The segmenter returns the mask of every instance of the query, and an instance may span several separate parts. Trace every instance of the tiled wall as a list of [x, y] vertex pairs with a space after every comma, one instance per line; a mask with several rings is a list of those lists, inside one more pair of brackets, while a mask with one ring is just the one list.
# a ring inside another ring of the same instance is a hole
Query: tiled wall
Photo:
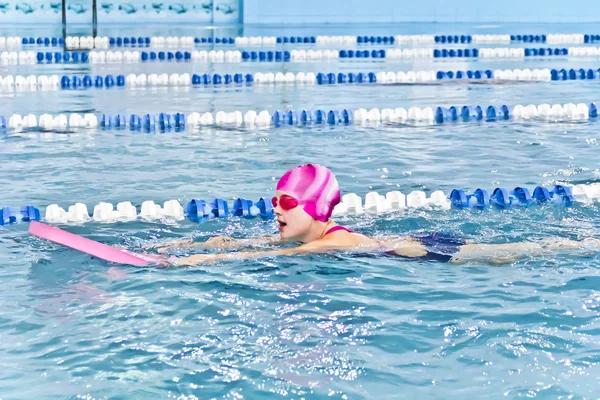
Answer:
[[[518, 22], [531, 23], [557, 22], [586, 23], [600, 21], [600, 14], [596, 13], [598, 6], [594, 0], [581, 0], [570, 5], [558, 0], [506, 0], [491, 2], [476, 0], [460, 0], [454, 1], [428, 0], [409, 1], [405, 0], [185, 0], [164, 0], [160, 1], [142, 0], [98, 0], [98, 23], [129, 22], [190, 22], [206, 25], [234, 24], [241, 22], [248, 24], [280, 24], [287, 25], [320, 24], [429, 22], [452, 23], [464, 22], [475, 23]], [[0, 2], [0, 23], [16, 24], [25, 23], [61, 23], [61, 0], [5, 0]], [[91, 23], [91, 0], [68, 0], [68, 23]], [[419, 26], [412, 26], [411, 31], [418, 32]], [[396, 31], [400, 32], [402, 27], [398, 26]]]
[[303, 0], [299, 1], [283, 0], [243, 0], [243, 20], [245, 24], [294, 24], [317, 23], [358, 23], [431, 22], [479, 22], [483, 23], [502, 22], [591, 22], [600, 21], [597, 2], [590, 0], [579, 0], [571, 6], [560, 0], [503, 0], [499, 1], [459, 0], [454, 1], [428, 0], [409, 1], [405, 0]]
[[[98, 0], [98, 23], [127, 22], [196, 22], [207, 25], [215, 23], [220, 24], [239, 23], [241, 13], [239, 0], [160, 0], [156, 1], [148, 0]], [[61, 0], [6, 0], [0, 2], [0, 23], [61, 23]], [[67, 0], [67, 23], [92, 23], [92, 0]]]

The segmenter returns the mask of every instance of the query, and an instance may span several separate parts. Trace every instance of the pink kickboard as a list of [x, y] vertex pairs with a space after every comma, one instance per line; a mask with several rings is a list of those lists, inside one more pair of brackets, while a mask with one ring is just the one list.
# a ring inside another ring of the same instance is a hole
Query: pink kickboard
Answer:
[[36, 221], [31, 221], [28, 232], [32, 235], [57, 243], [110, 262], [140, 266], [145, 266], [159, 261], [164, 258], [159, 256], [156, 257], [127, 252], [83, 237], [63, 230], [59, 228], [50, 226]]

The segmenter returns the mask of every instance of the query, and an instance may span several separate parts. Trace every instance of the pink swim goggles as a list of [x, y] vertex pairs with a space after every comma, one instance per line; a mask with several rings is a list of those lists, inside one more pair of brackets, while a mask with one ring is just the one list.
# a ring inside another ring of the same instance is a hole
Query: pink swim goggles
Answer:
[[282, 209], [286, 211], [293, 209], [299, 205], [300, 203], [298, 200], [293, 197], [286, 195], [282, 195], [279, 199], [275, 196], [276, 197], [272, 197], [271, 201], [273, 208], [276, 208], [279, 204]]

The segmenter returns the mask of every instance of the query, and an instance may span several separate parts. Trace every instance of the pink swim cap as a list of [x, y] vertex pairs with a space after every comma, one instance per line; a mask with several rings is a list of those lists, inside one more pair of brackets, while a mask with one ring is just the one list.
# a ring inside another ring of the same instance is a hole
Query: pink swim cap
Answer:
[[294, 168], [285, 173], [278, 183], [276, 189], [287, 193], [301, 202], [304, 211], [315, 219], [326, 223], [331, 216], [335, 206], [340, 203], [340, 191], [338, 183], [334, 175], [328, 168], [318, 165], [308, 164], [300, 166]]

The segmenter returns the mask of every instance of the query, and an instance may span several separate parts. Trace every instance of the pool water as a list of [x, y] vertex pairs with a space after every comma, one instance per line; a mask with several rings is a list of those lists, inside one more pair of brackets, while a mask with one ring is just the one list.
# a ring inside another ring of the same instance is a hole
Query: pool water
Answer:
[[[581, 250], [529, 258], [500, 267], [481, 263], [453, 265], [380, 257], [357, 257], [346, 254], [230, 261], [190, 268], [160, 269], [113, 265], [27, 235], [27, 223], [0, 228], [0, 357], [5, 367], [0, 373], [0, 399], [129, 398], [365, 399], [370, 398], [589, 398], [597, 396], [600, 343], [598, 255]], [[596, 121], [574, 123], [527, 122], [465, 123], [426, 127], [385, 124], [374, 126], [303, 126], [256, 130], [212, 127], [193, 132], [154, 134], [96, 130], [67, 133], [33, 131], [0, 135], [0, 206], [86, 203], [90, 207], [99, 202], [132, 202], [244, 197], [252, 199], [272, 195], [277, 179], [289, 168], [308, 161], [329, 166], [337, 176], [343, 192], [425, 191], [525, 186], [589, 183], [600, 181]], [[455, 84], [213, 88], [157, 88], [0, 93], [1, 114], [136, 113], [333, 108], [572, 103], [597, 101], [598, 81], [490, 84]], [[599, 205], [577, 204], [569, 208], [546, 206], [505, 210], [410, 211], [379, 216], [346, 216], [337, 221], [364, 233], [394, 235], [447, 230], [484, 243], [506, 243], [554, 237], [581, 239], [600, 235]], [[172, 73], [393, 71], [483, 68], [597, 68], [596, 59], [559, 59], [422, 62], [416, 63], [349, 62], [292, 64], [164, 64], [0, 66], [0, 75]], [[149, 242], [193, 235], [199, 241], [221, 233], [243, 238], [276, 232], [274, 222], [230, 218], [196, 223], [189, 220], [70, 225], [60, 227], [98, 241], [138, 251]], [[431, 25], [381, 29], [385, 33], [473, 33], [484, 28]], [[196, 35], [194, 27], [166, 26], [146, 34]], [[361, 33], [369, 29], [317, 28], [316, 34]], [[565, 26], [529, 26], [527, 32], [563, 32]], [[20, 35], [50, 36], [54, 30], [30, 27]], [[99, 34], [115, 35], [131, 28], [109, 27]], [[499, 26], [488, 33], [512, 32], [513, 26]], [[252, 35], [271, 34], [274, 30], [253, 28]], [[289, 28], [290, 33], [310, 31]]]

